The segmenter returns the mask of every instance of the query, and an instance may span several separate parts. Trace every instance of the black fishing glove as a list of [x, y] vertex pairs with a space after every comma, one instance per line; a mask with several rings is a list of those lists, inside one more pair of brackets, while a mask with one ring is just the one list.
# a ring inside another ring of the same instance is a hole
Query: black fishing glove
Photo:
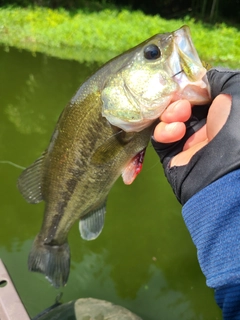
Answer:
[[185, 136], [179, 142], [168, 144], [158, 143], [152, 137], [152, 144], [159, 156], [164, 168], [165, 174], [177, 198], [181, 204], [185, 204], [193, 195], [224, 175], [240, 167], [240, 71], [235, 71], [222, 68], [208, 70], [207, 75], [211, 89], [211, 100], [221, 93], [232, 95], [232, 104], [230, 114], [224, 126], [213, 139], [193, 156], [188, 164], [181, 166], [176, 166], [170, 167], [170, 159], [181, 152], [184, 145], [187, 140], [192, 134], [200, 129], [206, 122], [206, 118], [209, 106], [193, 106], [191, 118], [186, 123], [187, 130]]

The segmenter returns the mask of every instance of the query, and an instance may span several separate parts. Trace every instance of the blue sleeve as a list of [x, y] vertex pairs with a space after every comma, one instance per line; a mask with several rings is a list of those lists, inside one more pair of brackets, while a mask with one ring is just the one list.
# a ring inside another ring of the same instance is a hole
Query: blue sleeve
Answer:
[[[215, 290], [216, 301], [223, 310], [224, 319], [240, 319], [240, 170], [238, 169], [228, 174], [212, 183], [196, 194], [184, 205], [182, 210], [183, 216], [197, 250], [198, 258], [200, 266], [206, 278], [207, 285]], [[236, 317], [228, 316], [230, 312], [235, 312]], [[236, 311], [236, 306], [239, 310]]]
[[222, 310], [223, 314], [223, 319], [226, 320], [239, 320], [240, 318], [240, 285], [232, 285], [230, 286], [224, 287], [217, 290], [215, 290], [215, 299], [218, 305]]

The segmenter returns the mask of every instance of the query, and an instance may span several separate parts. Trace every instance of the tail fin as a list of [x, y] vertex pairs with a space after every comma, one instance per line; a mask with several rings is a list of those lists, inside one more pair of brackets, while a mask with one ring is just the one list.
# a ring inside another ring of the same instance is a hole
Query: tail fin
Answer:
[[68, 279], [70, 267], [70, 251], [69, 246], [67, 242], [60, 246], [54, 245], [53, 246], [46, 244], [37, 236], [33, 244], [28, 260], [28, 267], [29, 271], [39, 272], [45, 275], [52, 285], [58, 288], [65, 285]]

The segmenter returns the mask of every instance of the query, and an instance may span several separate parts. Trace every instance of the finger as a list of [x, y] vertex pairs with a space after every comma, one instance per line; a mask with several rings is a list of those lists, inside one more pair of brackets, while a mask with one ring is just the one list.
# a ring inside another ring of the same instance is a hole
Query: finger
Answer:
[[201, 128], [188, 139], [185, 144], [183, 148], [183, 152], [184, 151], [203, 141], [205, 141], [207, 138], [207, 132], [206, 125], [205, 125]]
[[170, 143], [175, 142], [181, 139], [182, 139], [186, 132], [186, 127], [184, 123], [182, 122], [176, 122], [170, 123], [160, 122], [156, 127], [153, 135], [155, 140], [162, 143]]
[[160, 120], [167, 123], [176, 122], [184, 122], [188, 120], [190, 118], [192, 110], [191, 109], [191, 105], [189, 101], [185, 100], [179, 100], [175, 102], [174, 102], [168, 106], [168, 107], [163, 113], [160, 118]]
[[172, 158], [170, 163], [170, 167], [177, 166], [182, 166], [188, 164], [194, 154], [202, 148], [208, 143], [208, 142], [207, 138], [206, 140], [202, 141], [197, 144], [196, 144], [187, 150], [184, 151], [180, 153], [176, 156]]
[[211, 141], [218, 133], [226, 122], [228, 117], [230, 113], [232, 100], [231, 96], [226, 94], [219, 94], [214, 100], [209, 110], [207, 118], [207, 132], [208, 140]]
[[173, 158], [172, 158], [170, 166], [175, 166], [186, 165], [191, 159], [193, 155], [211, 141], [218, 133], [226, 122], [231, 110], [231, 104], [232, 100], [230, 95], [221, 94], [215, 98], [210, 107], [207, 118], [207, 124], [198, 131], [188, 139], [184, 146], [183, 151]]

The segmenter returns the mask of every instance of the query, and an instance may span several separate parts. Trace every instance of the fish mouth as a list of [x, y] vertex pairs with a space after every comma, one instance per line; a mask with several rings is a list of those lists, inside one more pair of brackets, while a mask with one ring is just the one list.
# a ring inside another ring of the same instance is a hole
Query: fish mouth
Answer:
[[205, 74], [203, 78], [193, 82], [188, 81], [188, 80], [185, 73], [183, 69], [174, 74], [171, 78], [175, 78], [175, 80], [179, 85], [180, 83], [180, 90], [174, 93], [174, 94], [171, 101], [172, 102], [182, 99], [186, 99], [192, 104], [201, 105], [210, 102], [210, 89], [206, 75]]
[[190, 81], [196, 81], [203, 77], [206, 73], [206, 69], [203, 66], [197, 52], [195, 48], [190, 34], [190, 30], [188, 26], [183, 26], [183, 27], [177, 30], [173, 33], [174, 43], [175, 48], [179, 58], [179, 63], [180, 67], [184, 72]]
[[185, 99], [189, 100], [193, 104], [207, 104], [210, 100], [210, 87], [207, 78], [206, 74], [207, 70], [203, 66], [197, 52], [191, 39], [190, 30], [188, 26], [184, 26], [173, 33], [173, 40], [174, 50], [170, 60], [171, 69], [173, 74], [172, 79], [178, 84], [179, 88], [178, 92], [175, 93], [172, 102], [180, 99]]

